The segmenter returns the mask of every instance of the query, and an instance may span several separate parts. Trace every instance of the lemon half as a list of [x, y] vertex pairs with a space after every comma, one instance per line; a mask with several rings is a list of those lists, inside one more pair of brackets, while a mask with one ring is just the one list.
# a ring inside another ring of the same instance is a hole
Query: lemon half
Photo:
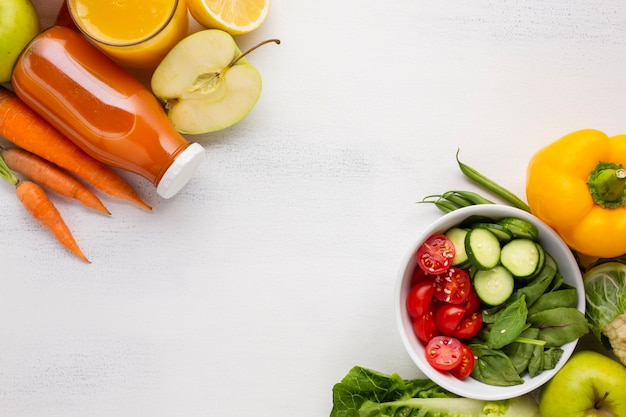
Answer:
[[258, 28], [265, 20], [269, 12], [270, 0], [187, 0], [188, 8], [193, 18], [202, 25], [208, 28], [220, 29], [232, 35], [238, 35], [250, 32]]

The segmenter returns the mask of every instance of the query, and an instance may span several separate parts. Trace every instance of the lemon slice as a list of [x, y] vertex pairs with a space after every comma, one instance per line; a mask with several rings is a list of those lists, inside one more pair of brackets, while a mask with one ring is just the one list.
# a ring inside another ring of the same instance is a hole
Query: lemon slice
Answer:
[[202, 25], [208, 28], [220, 29], [232, 35], [238, 35], [247, 33], [258, 28], [265, 20], [269, 11], [269, 4], [270, 0], [187, 0], [188, 9], [195, 20]]

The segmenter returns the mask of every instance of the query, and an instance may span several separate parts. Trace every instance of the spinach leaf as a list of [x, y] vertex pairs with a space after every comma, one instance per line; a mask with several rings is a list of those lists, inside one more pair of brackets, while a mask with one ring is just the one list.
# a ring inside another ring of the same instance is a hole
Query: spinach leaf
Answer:
[[486, 346], [477, 344], [468, 345], [476, 357], [474, 369], [471, 376], [478, 380], [491, 385], [502, 386], [509, 386], [521, 384], [525, 381], [519, 375], [510, 358], [500, 350], [491, 349]]
[[[518, 374], [521, 375], [526, 371], [536, 345], [535, 344], [519, 342], [520, 341], [514, 341], [514, 342], [503, 348], [503, 352], [510, 358]], [[540, 331], [536, 328], [527, 328], [520, 334], [520, 338], [536, 340]]]
[[539, 339], [546, 341], [546, 347], [558, 347], [564, 344], [575, 340], [588, 333], [590, 329], [589, 324], [584, 314], [579, 311], [575, 308], [563, 307], [559, 307], [553, 309], [542, 311], [529, 316], [528, 320], [531, 325], [539, 329]]
[[482, 315], [483, 323], [486, 324], [490, 324], [494, 323], [497, 319], [498, 315], [501, 311], [503, 311], [506, 306], [506, 304], [502, 304], [502, 305], [491, 307], [487, 309], [482, 310]]
[[546, 370], [554, 369], [556, 365], [564, 353], [562, 348], [556, 347], [552, 347], [545, 350], [543, 356], [543, 365], [544, 363], [543, 369]]
[[569, 289], [564, 289], [545, 293], [539, 297], [535, 303], [529, 308], [528, 314], [531, 315], [542, 311], [560, 307], [570, 307], [575, 308], [578, 302], [577, 291], [574, 287]]
[[552, 282], [556, 275], [556, 270], [549, 269], [548, 271], [541, 271], [545, 273], [541, 273], [525, 286], [521, 287], [513, 293], [509, 299], [511, 302], [525, 296], [527, 307], [532, 306], [539, 297], [544, 294]]
[[513, 342], [527, 326], [526, 323], [528, 310], [526, 306], [525, 295], [508, 305], [502, 312], [498, 313], [497, 318], [490, 330], [487, 343], [490, 348], [495, 349], [499, 349]]
[[530, 360], [529, 359], [528, 370], [529, 376], [532, 377], [539, 375], [543, 370], [543, 361], [544, 357], [543, 356], [544, 348], [540, 346], [534, 346]]
[[547, 290], [548, 291], [555, 291], [560, 289], [573, 288], [575, 288], [565, 283], [564, 280], [563, 276], [559, 273], [557, 273], [553, 280], [552, 284], [550, 286]]
[[554, 368], [562, 356], [563, 352], [561, 348], [552, 347], [544, 350], [541, 346], [535, 346], [531, 359], [528, 366], [528, 371], [530, 378], [538, 375], [545, 370], [555, 369]]

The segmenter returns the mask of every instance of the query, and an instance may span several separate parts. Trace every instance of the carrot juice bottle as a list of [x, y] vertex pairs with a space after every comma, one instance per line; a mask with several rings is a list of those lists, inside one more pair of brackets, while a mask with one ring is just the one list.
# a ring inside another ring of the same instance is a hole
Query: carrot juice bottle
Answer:
[[204, 148], [198, 143], [190, 143], [173, 127], [160, 103], [147, 88], [84, 38], [77, 31], [61, 26], [53, 26], [40, 34], [25, 48], [13, 71], [12, 86], [18, 96], [29, 106], [85, 151], [103, 163], [141, 175], [157, 186], [157, 193], [164, 198], [169, 198], [176, 194], [192, 177], [204, 156]]

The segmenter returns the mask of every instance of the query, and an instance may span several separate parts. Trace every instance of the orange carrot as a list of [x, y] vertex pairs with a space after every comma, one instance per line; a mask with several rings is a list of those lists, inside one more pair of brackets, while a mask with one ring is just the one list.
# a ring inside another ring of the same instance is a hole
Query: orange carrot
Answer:
[[69, 250], [85, 262], [90, 263], [89, 259], [82, 252], [69, 229], [58, 210], [49, 199], [42, 187], [31, 181], [25, 180], [19, 180], [16, 186], [16, 193], [17, 197], [30, 214], [53, 233], [56, 238], [60, 242]]
[[0, 135], [12, 143], [49, 161], [67, 170], [108, 194], [115, 197], [127, 200], [147, 210], [152, 208], [138, 196], [127, 182], [107, 167], [86, 153], [52, 126], [24, 103], [12, 92], [0, 85]]
[[11, 170], [19, 173], [41, 185], [66, 197], [76, 199], [86, 206], [107, 214], [111, 214], [98, 197], [92, 191], [87, 188], [79, 181], [56, 165], [30, 152], [20, 148], [4, 148], [0, 147], [0, 153]]
[[48, 228], [63, 245], [81, 259], [90, 264], [90, 262], [80, 249], [65, 222], [56, 208], [49, 199], [44, 190], [37, 184], [27, 180], [23, 181], [19, 180], [13, 171], [9, 168], [4, 159], [0, 155], [0, 177], [9, 183], [15, 186], [17, 197], [30, 214], [43, 225]]

